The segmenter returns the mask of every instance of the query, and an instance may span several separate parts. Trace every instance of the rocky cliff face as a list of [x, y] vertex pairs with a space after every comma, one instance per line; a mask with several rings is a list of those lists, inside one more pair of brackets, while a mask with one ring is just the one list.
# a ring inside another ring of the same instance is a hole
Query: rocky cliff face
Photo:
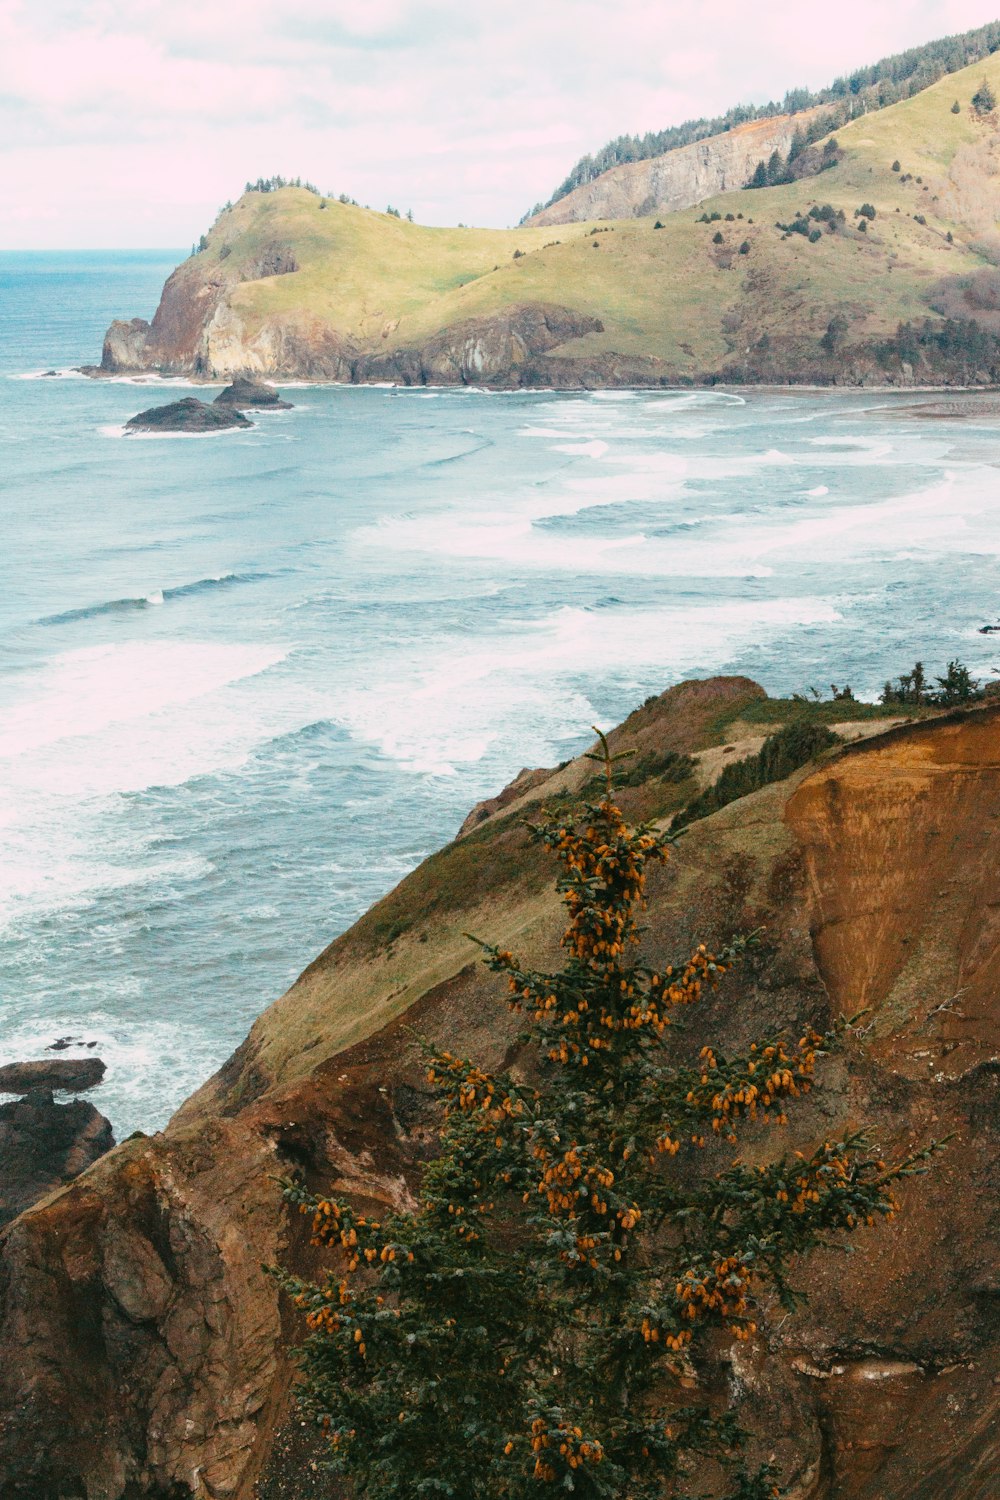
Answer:
[[796, 131], [822, 111], [814, 109], [795, 116], [782, 116], [749, 122], [722, 134], [673, 150], [658, 157], [613, 167], [525, 221], [532, 225], [554, 225], [593, 220], [639, 217], [687, 208], [717, 194], [745, 187], [759, 161], [768, 159], [776, 149], [786, 156]]
[[551, 303], [520, 303], [485, 316], [462, 320], [420, 345], [369, 353], [307, 312], [271, 320], [252, 334], [227, 297], [235, 283], [193, 282], [193, 274], [184, 266], [169, 279], [152, 325], [140, 319], [112, 323], [104, 342], [101, 371], [111, 375], [155, 368], [164, 374], [187, 373], [218, 378], [245, 375], [355, 382], [392, 381], [402, 384], [545, 384], [552, 378], [548, 365], [536, 358], [571, 340], [602, 329], [600, 320]]
[[[693, 932], [710, 943], [764, 924], [771, 947], [766, 963], [733, 974], [696, 1023], [729, 1047], [748, 1039], [765, 1019], [790, 1030], [868, 1005], [792, 1127], [790, 1146], [863, 1122], [886, 1154], [955, 1132], [947, 1157], [907, 1198], [898, 1221], [857, 1241], [861, 1254], [819, 1256], [802, 1275], [809, 1305], [793, 1319], [765, 1309], [759, 1341], [733, 1350], [729, 1392], [800, 1500], [988, 1500], [1000, 1459], [996, 1175], [1000, 1112], [996, 1061], [999, 937], [992, 877], [1000, 852], [1000, 710], [988, 709], [880, 733], [814, 769], [732, 804], [690, 830], [652, 891], [648, 940], [652, 962], [688, 946]], [[427, 1143], [428, 1114], [409, 1026], [495, 1066], [516, 1044], [516, 1021], [461, 934], [472, 929], [527, 952], [540, 964], [556, 958], [559, 924], [549, 868], [525, 842], [516, 814], [547, 794], [579, 787], [593, 768], [582, 759], [543, 779], [525, 779], [462, 838], [426, 863], [310, 966], [285, 997], [262, 1016], [239, 1051], [156, 1138], [130, 1140], [10, 1225], [0, 1240], [0, 1494], [18, 1500], [232, 1497], [300, 1493], [282, 1472], [290, 1379], [286, 1345], [297, 1333], [260, 1266], [280, 1259], [307, 1272], [314, 1263], [298, 1222], [288, 1223], [274, 1177], [293, 1169], [372, 1205], [406, 1205]], [[630, 817], [663, 816], [676, 789], [657, 778], [666, 749], [722, 761], [716, 726], [728, 719], [735, 754], [760, 728], [738, 724], [761, 691], [743, 678], [676, 688], [631, 716], [612, 742], [639, 746], [642, 772], [622, 795]]]

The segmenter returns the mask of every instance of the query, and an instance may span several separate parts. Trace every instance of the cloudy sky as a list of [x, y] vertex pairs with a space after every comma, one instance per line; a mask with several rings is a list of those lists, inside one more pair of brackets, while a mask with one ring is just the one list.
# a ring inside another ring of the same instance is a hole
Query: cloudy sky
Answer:
[[617, 134], [650, 130], [747, 101], [762, 102], [798, 85], [814, 87], [881, 55], [997, 18], [998, 0], [853, 0], [803, 7], [799, 0], [774, 0], [763, 8], [740, 0], [683, 0], [425, 0], [0, 0], [0, 247], [186, 246], [251, 176], [297, 174], [381, 208], [389, 201], [428, 223], [509, 224], [556, 186], [579, 156]]

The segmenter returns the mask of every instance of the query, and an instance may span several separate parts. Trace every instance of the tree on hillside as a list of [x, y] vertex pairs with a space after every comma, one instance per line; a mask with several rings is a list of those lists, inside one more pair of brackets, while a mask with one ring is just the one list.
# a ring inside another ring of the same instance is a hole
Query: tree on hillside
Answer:
[[767, 187], [769, 184], [767, 163], [763, 160], [759, 160], [748, 185], [751, 188], [757, 189]]
[[[718, 954], [701, 945], [668, 965], [636, 960], [647, 872], [668, 859], [666, 838], [650, 827], [628, 828], [613, 798], [614, 760], [605, 741], [601, 790], [577, 814], [552, 815], [532, 832], [563, 867], [557, 886], [568, 915], [562, 968], [544, 973], [499, 946], [482, 945], [487, 966], [505, 981], [512, 1007], [526, 1019], [517, 1062], [495, 1075], [448, 1051], [428, 1048], [428, 1082], [442, 1115], [437, 1154], [424, 1170], [416, 1210], [374, 1220], [341, 1199], [286, 1183], [286, 1197], [311, 1219], [313, 1245], [329, 1248], [333, 1260], [317, 1284], [281, 1275], [309, 1330], [301, 1357], [301, 1400], [327, 1437], [332, 1464], [368, 1500], [453, 1496], [465, 1500], [521, 1500], [568, 1491], [590, 1500], [659, 1500], [671, 1482], [721, 1466], [731, 1497], [759, 1500], [777, 1493], [770, 1468], [745, 1465], [734, 1416], [691, 1393], [693, 1369], [720, 1368], [720, 1341], [755, 1340], [763, 1296], [795, 1306], [788, 1271], [797, 1258], [894, 1212], [895, 1180], [920, 1171], [934, 1147], [891, 1168], [873, 1158], [858, 1134], [826, 1141], [795, 1155], [761, 1152], [762, 1126], [783, 1124], [792, 1102], [812, 1087], [818, 1058], [833, 1040], [809, 1029], [793, 1040], [772, 1026], [740, 1056], [673, 1042], [681, 1015], [714, 988], [748, 945], [740, 939]], [[754, 1133], [749, 1165], [734, 1150], [746, 1131]], [[710, 1167], [696, 1171], [703, 1149]]]
[[984, 77], [977, 91], [973, 96], [971, 102], [974, 109], [978, 115], [983, 116], [990, 114], [997, 108], [996, 96], [988, 80]]
[[950, 111], [954, 114], [959, 114], [961, 111], [961, 107], [959, 101], [956, 99], [953, 104]]
[[832, 355], [840, 348], [849, 329], [849, 325], [847, 319], [841, 315], [835, 315], [828, 323], [826, 331], [820, 340], [820, 345], [825, 354]]

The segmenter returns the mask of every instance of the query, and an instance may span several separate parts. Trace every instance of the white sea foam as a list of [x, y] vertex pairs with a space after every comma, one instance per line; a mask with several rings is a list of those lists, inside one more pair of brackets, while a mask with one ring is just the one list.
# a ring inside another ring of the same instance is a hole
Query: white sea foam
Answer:
[[593, 439], [580, 443], [566, 443], [554, 445], [553, 451], [576, 456], [586, 456], [599, 459], [605, 455], [609, 449], [608, 443], [598, 439]]
[[717, 669], [750, 640], [757, 642], [801, 625], [835, 624], [841, 615], [829, 600], [731, 601], [719, 604], [604, 611], [562, 606], [542, 621], [484, 639], [466, 648], [447, 648], [413, 663], [401, 677], [390, 666], [386, 680], [351, 689], [340, 701], [336, 716], [352, 734], [373, 744], [409, 771], [446, 776], [486, 755], [508, 723], [519, 723], [519, 755], [529, 764], [551, 751], [552, 740], [567, 724], [588, 725], [593, 709], [575, 683], [583, 661], [593, 681], [609, 671], [626, 680], [655, 673], [665, 686], [688, 671]]

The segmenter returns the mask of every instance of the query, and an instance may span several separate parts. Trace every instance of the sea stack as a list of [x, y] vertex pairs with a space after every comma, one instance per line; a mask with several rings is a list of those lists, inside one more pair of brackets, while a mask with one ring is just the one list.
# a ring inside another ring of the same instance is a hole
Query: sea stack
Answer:
[[241, 412], [227, 405], [206, 404], [196, 398], [188, 397], [162, 406], [149, 409], [136, 415], [125, 424], [126, 435], [130, 433], [183, 433], [204, 434], [234, 428], [248, 428], [253, 425]]
[[258, 382], [246, 376], [239, 376], [214, 399], [213, 406], [226, 408], [268, 410], [292, 410], [292, 403], [285, 401], [274, 387], [265, 383]]

